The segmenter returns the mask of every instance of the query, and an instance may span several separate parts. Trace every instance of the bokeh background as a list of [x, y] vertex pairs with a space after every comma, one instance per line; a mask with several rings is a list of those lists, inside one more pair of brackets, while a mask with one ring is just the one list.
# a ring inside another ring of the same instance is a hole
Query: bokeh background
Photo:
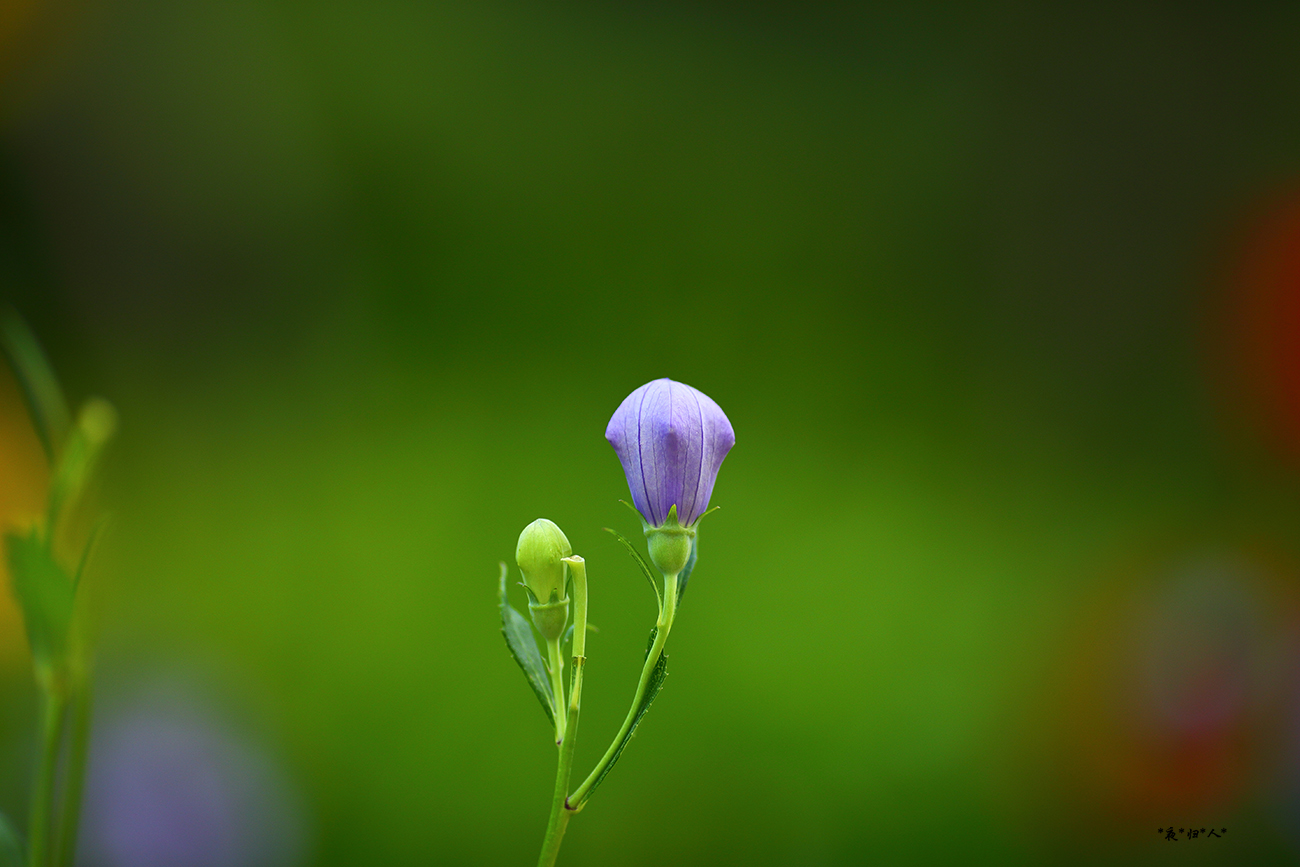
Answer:
[[[655, 607], [646, 586], [603, 526], [634, 535], [621, 469], [602, 436], [608, 416], [631, 389], [662, 375], [690, 383], [718, 400], [737, 430], [672, 644], [667, 685], [620, 764], [567, 834], [562, 864], [1295, 863], [1300, 853], [1300, 8], [1293, 4], [957, 4], [899, 7], [781, 2], [180, 3], [7, 0], [0, 4], [0, 294], [31, 322], [74, 400], [103, 394], [121, 417], [100, 496], [115, 518], [86, 581], [98, 634], [98, 703], [81, 862], [104, 867], [528, 864], [536, 857], [554, 774], [547, 725], [497, 632], [496, 573], [526, 522], [553, 518], [589, 562], [594, 622], [577, 764], [585, 774], [623, 718]], [[0, 603], [0, 809], [21, 823], [32, 770], [36, 704], [21, 625], [9, 599]], [[45, 469], [12, 379], [0, 377], [0, 512], [15, 525], [41, 508]], [[1228, 829], [1170, 843], [1157, 828]]]

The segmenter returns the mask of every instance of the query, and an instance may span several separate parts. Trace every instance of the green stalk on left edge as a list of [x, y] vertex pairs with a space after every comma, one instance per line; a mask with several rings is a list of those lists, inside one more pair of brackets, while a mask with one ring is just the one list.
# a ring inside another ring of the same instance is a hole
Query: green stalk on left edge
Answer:
[[[573, 579], [574, 627], [572, 655], [573, 671], [566, 725], [566, 733], [558, 742], [559, 755], [555, 788], [551, 811], [538, 863], [539, 867], [553, 867], [571, 814], [575, 811], [570, 808], [567, 798], [577, 732], [585, 655], [585, 640], [587, 628], [587, 590], [584, 559], [577, 555], [563, 559], [571, 568]], [[559, 716], [557, 712], [557, 729], [559, 726]]]
[[28, 867], [48, 867], [47, 851], [51, 841], [51, 822], [59, 753], [62, 741], [66, 702], [65, 695], [53, 672], [43, 672], [40, 681], [43, 705], [41, 749], [36, 782], [33, 788], [28, 835]]
[[69, 701], [69, 744], [55, 841], [54, 864], [60, 867], [74, 867], [75, 858], [90, 732], [91, 710], [91, 698], [88, 680], [84, 673], [74, 678]]

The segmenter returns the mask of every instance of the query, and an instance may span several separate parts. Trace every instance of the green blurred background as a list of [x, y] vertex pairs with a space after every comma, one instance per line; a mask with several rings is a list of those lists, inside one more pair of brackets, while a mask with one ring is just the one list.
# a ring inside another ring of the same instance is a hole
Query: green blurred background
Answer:
[[[546, 724], [498, 633], [495, 574], [529, 520], [553, 518], [589, 563], [593, 623], [577, 764], [584, 775], [616, 730], [631, 694], [655, 605], [633, 565], [601, 527], [635, 534], [622, 473], [602, 431], [624, 395], [666, 375], [713, 396], [737, 430], [671, 647], [670, 678], [618, 767], [567, 834], [561, 864], [1283, 863], [1300, 858], [1300, 622], [1297, 605], [1300, 232], [1288, 234], [1300, 173], [1300, 6], [1132, 4], [873, 7], [782, 2], [177, 3], [4, 0], [0, 14], [0, 292], [33, 323], [72, 397], [107, 396], [122, 416], [101, 496], [116, 520], [89, 579], [98, 629], [100, 710], [82, 862], [113, 867], [159, 826], [209, 842], [192, 865], [529, 864], [537, 856], [555, 767]], [[0, 610], [0, 810], [23, 817], [36, 715], [21, 626], [8, 601]], [[40, 455], [9, 380], [0, 387], [0, 507], [12, 524], [40, 507]], [[1163, 840], [1169, 825], [1228, 828], [1219, 838]], [[166, 719], [166, 738], [128, 735]], [[156, 747], [160, 771], [134, 774]]]

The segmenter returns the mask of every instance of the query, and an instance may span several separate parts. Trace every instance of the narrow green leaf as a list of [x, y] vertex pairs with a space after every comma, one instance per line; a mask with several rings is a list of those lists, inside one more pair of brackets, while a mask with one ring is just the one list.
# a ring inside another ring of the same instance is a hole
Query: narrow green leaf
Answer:
[[4, 814], [0, 812], [0, 867], [22, 867], [25, 858], [21, 839], [12, 824]]
[[53, 559], [49, 550], [32, 531], [30, 535], [5, 534], [13, 593], [21, 608], [34, 659], [39, 663], [49, 663], [61, 658], [66, 649], [73, 607], [73, 586], [71, 580]]
[[62, 390], [44, 353], [27, 324], [15, 310], [10, 308], [0, 311], [0, 346], [13, 369], [32, 417], [35, 428], [50, 463], [54, 464], [70, 425], [70, 414]]
[[604, 530], [614, 536], [625, 548], [640, 568], [655, 593], [660, 609], [662, 609], [662, 600], [659, 589], [649, 566], [628, 540], [616, 531], [610, 528], [604, 528]]
[[625, 500], [620, 499], [619, 502], [635, 514], [643, 527], [649, 527], [644, 518], [635, 506]]
[[[637, 709], [632, 723], [627, 734], [618, 744], [610, 760], [588, 790], [584, 803], [599, 786], [617, 762], [627, 744], [633, 736], [642, 718], [648, 710], [660, 690], [665, 679], [668, 655], [662, 652], [647, 682], [647, 688]], [[652, 628], [645, 656], [648, 657], [657, 633], [657, 628]]]
[[530, 685], [537, 696], [550, 722], [554, 725], [554, 707], [548, 678], [537, 643], [530, 624], [521, 614], [508, 604], [506, 589], [507, 566], [501, 562], [499, 584], [500, 606], [502, 622], [502, 632], [511, 654], [526, 676]]

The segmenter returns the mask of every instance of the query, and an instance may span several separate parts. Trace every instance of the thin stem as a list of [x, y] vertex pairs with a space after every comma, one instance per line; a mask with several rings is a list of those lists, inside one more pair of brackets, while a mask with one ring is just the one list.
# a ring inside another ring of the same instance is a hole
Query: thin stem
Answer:
[[565, 695], [562, 675], [563, 663], [559, 639], [550, 639], [548, 643], [548, 654], [555, 712], [556, 741], [557, 745], [563, 742], [566, 732]]
[[64, 714], [66, 699], [62, 690], [52, 676], [41, 677], [44, 706], [42, 728], [42, 743], [38, 773], [33, 792], [28, 835], [28, 867], [47, 867], [46, 851], [49, 844], [52, 801], [59, 754], [62, 739]]
[[570, 700], [567, 716], [567, 735], [559, 744], [559, 754], [555, 787], [551, 811], [538, 863], [539, 867], [553, 867], [569, 820], [574, 811], [569, 807], [567, 797], [577, 733], [585, 658], [585, 642], [587, 603], [585, 564], [580, 556], [565, 559], [570, 565], [574, 578], [574, 598], [575, 618], [573, 671]]
[[636, 720], [636, 715], [644, 696], [652, 673], [662, 653], [674, 620], [677, 595], [677, 575], [665, 576], [664, 602], [656, 626], [656, 635], [645, 661], [629, 711], [619, 731], [604, 755], [586, 779], [569, 797], [570, 809], [576, 812], [582, 808], [591, 789], [604, 770], [614, 758], [620, 745], [626, 738]]
[[567, 795], [572, 766], [579, 712], [579, 698], [584, 658], [575, 656], [574, 683], [574, 699], [568, 708], [568, 736], [558, 745], [559, 751], [556, 780], [551, 810], [538, 863], [539, 867], [553, 867], [569, 820], [574, 811], [567, 805]]
[[[587, 628], [587, 585], [585, 571], [585, 562], [583, 558], [577, 555], [564, 559], [569, 565], [573, 576], [574, 622], [573, 656], [585, 658], [585, 643]], [[581, 681], [575, 671], [575, 681]], [[578, 687], [575, 682], [574, 690], [576, 696]]]
[[83, 677], [74, 687], [71, 699], [70, 717], [71, 721], [70, 743], [56, 838], [55, 864], [61, 867], [70, 867], [74, 864], [88, 749], [91, 714], [91, 697], [88, 685]]

